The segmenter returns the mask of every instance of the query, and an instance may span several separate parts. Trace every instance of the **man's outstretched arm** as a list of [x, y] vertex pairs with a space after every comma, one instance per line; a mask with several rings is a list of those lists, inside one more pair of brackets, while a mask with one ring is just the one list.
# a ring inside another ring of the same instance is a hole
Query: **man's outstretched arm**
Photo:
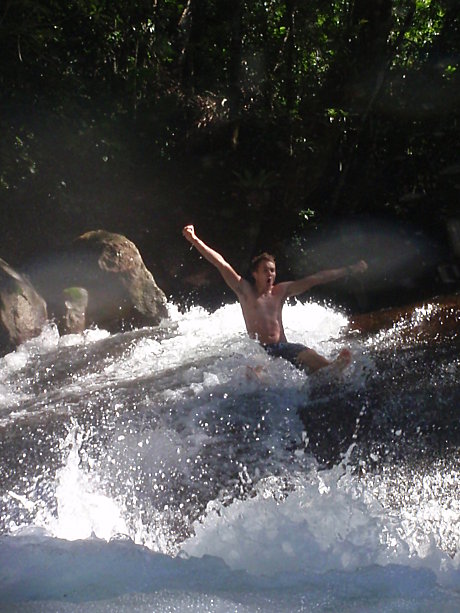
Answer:
[[221, 254], [211, 248], [199, 238], [195, 235], [194, 225], [188, 225], [183, 228], [182, 233], [185, 238], [195, 247], [202, 256], [218, 269], [224, 280], [231, 289], [236, 293], [241, 293], [244, 280], [223, 257]]
[[335, 269], [326, 270], [318, 272], [298, 280], [280, 284], [287, 297], [298, 295], [303, 293], [315, 286], [328, 283], [345, 277], [362, 273], [366, 271], [368, 267], [366, 262], [363, 260], [360, 261], [352, 265]]

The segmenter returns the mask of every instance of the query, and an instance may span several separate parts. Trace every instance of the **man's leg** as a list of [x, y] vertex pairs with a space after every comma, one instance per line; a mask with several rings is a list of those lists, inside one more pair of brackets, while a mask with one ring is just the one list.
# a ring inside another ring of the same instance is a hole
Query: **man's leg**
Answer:
[[341, 370], [347, 366], [351, 361], [351, 352], [347, 349], [343, 349], [335, 360], [330, 361], [316, 352], [316, 351], [310, 348], [307, 348], [299, 353], [297, 357], [297, 361], [301, 367], [311, 372], [315, 372], [325, 367], [332, 365], [336, 365]]

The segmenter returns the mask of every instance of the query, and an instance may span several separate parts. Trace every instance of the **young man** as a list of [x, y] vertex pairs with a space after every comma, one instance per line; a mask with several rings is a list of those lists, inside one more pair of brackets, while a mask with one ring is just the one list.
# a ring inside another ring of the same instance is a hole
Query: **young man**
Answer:
[[264, 253], [254, 259], [252, 266], [253, 285], [239, 275], [223, 257], [198, 238], [192, 225], [188, 225], [183, 228], [182, 234], [199, 252], [206, 259], [218, 269], [224, 280], [237, 296], [241, 306], [248, 334], [252, 338], [257, 339], [270, 355], [285, 358], [297, 366], [311, 372], [333, 364], [341, 369], [351, 362], [350, 350], [343, 349], [334, 361], [329, 361], [312, 349], [300, 344], [287, 342], [282, 321], [282, 309], [286, 299], [303, 293], [316, 285], [324, 284], [354, 274], [361, 273], [368, 269], [365, 261], [360, 261], [353, 265], [336, 269], [322, 271], [295, 281], [284, 282], [275, 285], [276, 271], [275, 261], [272, 255]]

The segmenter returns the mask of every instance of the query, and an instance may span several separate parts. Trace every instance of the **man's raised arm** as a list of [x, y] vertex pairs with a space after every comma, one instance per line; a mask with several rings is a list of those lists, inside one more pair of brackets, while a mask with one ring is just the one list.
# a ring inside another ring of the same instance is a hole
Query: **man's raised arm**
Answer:
[[188, 225], [183, 228], [182, 233], [185, 238], [195, 247], [202, 256], [218, 269], [227, 285], [237, 294], [242, 291], [242, 284], [244, 280], [242, 278], [223, 257], [222, 255], [205, 244], [201, 239], [196, 236], [193, 225]]
[[360, 261], [352, 265], [335, 269], [326, 270], [318, 272], [298, 280], [280, 284], [281, 286], [285, 285], [284, 289], [286, 297], [299, 295], [317, 285], [325, 284], [349, 276], [362, 273], [366, 271], [368, 267], [366, 262], [363, 260]]

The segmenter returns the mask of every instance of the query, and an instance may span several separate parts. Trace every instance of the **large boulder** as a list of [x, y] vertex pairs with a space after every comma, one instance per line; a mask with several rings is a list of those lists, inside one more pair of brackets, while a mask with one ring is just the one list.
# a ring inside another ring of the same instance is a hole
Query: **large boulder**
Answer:
[[47, 307], [45, 302], [27, 279], [14, 270], [4, 260], [0, 259], [0, 350], [3, 354], [13, 349], [18, 345], [40, 334], [47, 319]]
[[98, 230], [88, 232], [77, 238], [70, 250], [71, 274], [72, 285], [84, 288], [88, 291], [88, 303], [86, 311], [86, 324], [92, 323], [112, 331], [118, 331], [126, 326], [133, 327], [159, 324], [162, 319], [168, 316], [166, 295], [157, 285], [152, 275], [146, 267], [136, 246], [123, 235]]

